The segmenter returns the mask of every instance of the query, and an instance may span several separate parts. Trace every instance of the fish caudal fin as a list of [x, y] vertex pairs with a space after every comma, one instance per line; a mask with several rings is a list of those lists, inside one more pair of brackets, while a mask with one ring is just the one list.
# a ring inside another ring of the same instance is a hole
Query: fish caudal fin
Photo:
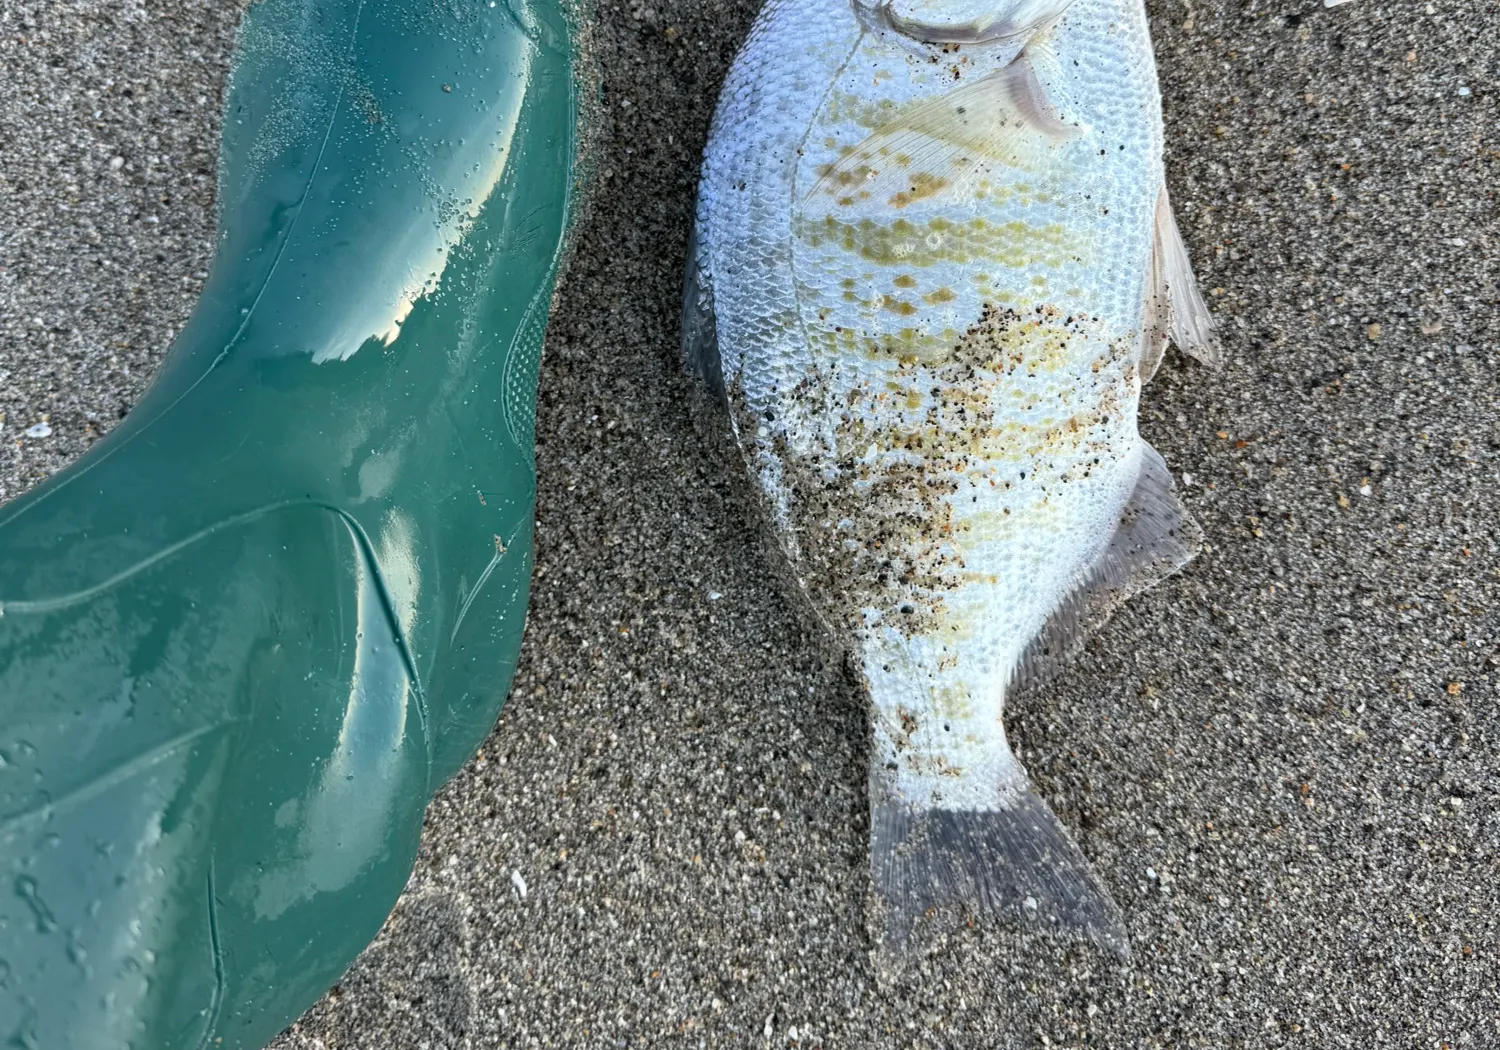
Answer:
[[976, 918], [1049, 924], [1056, 928], [1082, 932], [1099, 947], [1122, 959], [1129, 956], [1128, 940], [1119, 909], [1051, 809], [1027, 783], [1008, 793], [1005, 806], [980, 810], [917, 809], [872, 783], [870, 867], [876, 899], [871, 931], [880, 961], [887, 970], [900, 969], [919, 923], [934, 913], [957, 910]]
[[1160, 190], [1155, 215], [1155, 237], [1148, 279], [1146, 342], [1142, 356], [1142, 375], [1149, 380], [1159, 365], [1165, 344], [1169, 340], [1181, 350], [1208, 365], [1216, 367], [1222, 362], [1222, 354], [1213, 330], [1212, 319], [1194, 276], [1188, 254], [1172, 210], [1167, 189], [1164, 183]]

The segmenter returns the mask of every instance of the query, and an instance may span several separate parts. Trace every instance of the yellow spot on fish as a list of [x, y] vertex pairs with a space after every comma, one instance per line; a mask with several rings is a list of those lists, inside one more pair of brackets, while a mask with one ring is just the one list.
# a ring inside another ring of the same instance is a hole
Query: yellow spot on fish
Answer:
[[974, 713], [969, 691], [962, 682], [939, 685], [934, 691], [931, 698], [934, 713], [945, 720], [960, 721], [972, 718]]
[[832, 188], [846, 189], [867, 182], [878, 174], [877, 169], [864, 164], [841, 170], [834, 163], [826, 163], [817, 168], [820, 179], [828, 179]]
[[916, 201], [933, 197], [951, 184], [949, 179], [926, 173], [917, 173], [912, 176], [909, 182], [909, 190], [900, 191], [890, 197], [888, 203], [893, 207], [902, 208]]
[[819, 220], [800, 216], [794, 223], [794, 234], [810, 247], [835, 246], [877, 264], [925, 267], [947, 262], [965, 264], [981, 260], [1013, 268], [1040, 266], [1057, 268], [1074, 261], [1086, 263], [1091, 253], [1092, 237], [1087, 231], [1077, 232], [1057, 223], [1034, 225], [1019, 220], [996, 225], [977, 218], [960, 225], [939, 217], [920, 224], [903, 219], [883, 224], [868, 218], [849, 222], [830, 215]]

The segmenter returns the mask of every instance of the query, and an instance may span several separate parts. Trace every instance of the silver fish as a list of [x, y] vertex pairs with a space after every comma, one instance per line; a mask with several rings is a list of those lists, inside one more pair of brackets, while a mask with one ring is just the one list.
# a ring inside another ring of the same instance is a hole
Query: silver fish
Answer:
[[724, 84], [704, 161], [685, 301], [684, 352], [688, 362], [725, 400], [734, 437], [787, 568], [821, 620], [849, 650], [871, 705], [871, 867], [883, 944], [899, 951], [922, 914], [939, 905], [1051, 919], [1123, 954], [1128, 948], [1119, 911], [1009, 749], [1003, 722], [1005, 697], [1055, 667], [1117, 604], [1186, 564], [1200, 541], [1161, 458], [1137, 433], [1139, 391], [1160, 363], [1166, 341], [1212, 364], [1216, 343], [1166, 196], [1159, 89], [1142, 0], [768, 0]]

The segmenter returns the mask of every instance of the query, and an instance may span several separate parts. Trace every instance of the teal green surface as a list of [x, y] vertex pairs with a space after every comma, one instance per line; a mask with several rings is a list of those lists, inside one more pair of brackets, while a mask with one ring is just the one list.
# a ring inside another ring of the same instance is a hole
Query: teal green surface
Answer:
[[489, 733], [508, 688], [522, 636], [531, 558], [534, 400], [540, 349], [572, 184], [576, 100], [569, 25], [555, 0], [266, 0], [248, 11], [227, 108], [220, 174], [220, 241], [207, 288], [151, 391], [120, 426], [73, 467], [0, 511], [0, 1046], [42, 1049], [260, 1047], [316, 999], [378, 930], [409, 875], [426, 803]]

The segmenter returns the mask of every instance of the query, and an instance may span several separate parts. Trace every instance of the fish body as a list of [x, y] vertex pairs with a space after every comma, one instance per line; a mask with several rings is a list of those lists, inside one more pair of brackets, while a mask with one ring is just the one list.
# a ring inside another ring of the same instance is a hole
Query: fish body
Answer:
[[1137, 434], [1138, 399], [1169, 335], [1186, 351], [1212, 357], [1210, 329], [1165, 194], [1159, 93], [1142, 0], [768, 0], [724, 86], [703, 166], [684, 326], [688, 362], [724, 397], [736, 441], [785, 564], [819, 616], [850, 651], [871, 704], [871, 866], [886, 935], [897, 946], [927, 908], [956, 900], [978, 911], [1018, 910], [1082, 928], [1104, 945], [1124, 950], [1118, 912], [1011, 752], [1003, 723], [1005, 697], [1052, 665], [1121, 600], [1186, 563], [1196, 538], [1160, 458]]

